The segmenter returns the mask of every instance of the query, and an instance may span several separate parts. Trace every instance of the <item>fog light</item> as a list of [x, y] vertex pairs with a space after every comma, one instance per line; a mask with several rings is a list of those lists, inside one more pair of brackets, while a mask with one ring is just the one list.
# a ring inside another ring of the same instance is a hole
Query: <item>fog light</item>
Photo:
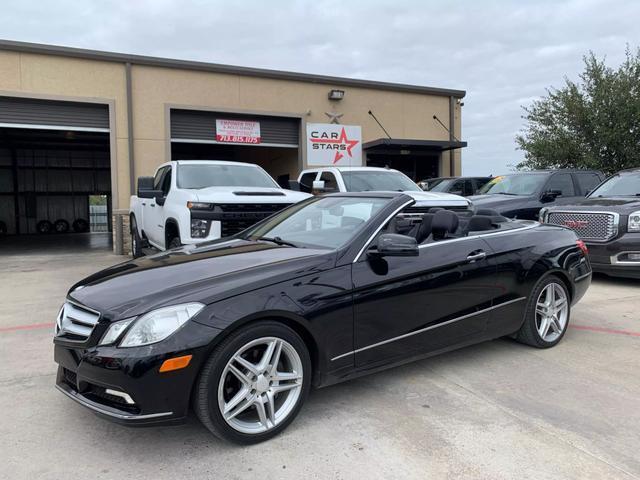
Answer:
[[211, 222], [209, 220], [197, 219], [191, 219], [191, 238], [205, 238], [208, 234]]

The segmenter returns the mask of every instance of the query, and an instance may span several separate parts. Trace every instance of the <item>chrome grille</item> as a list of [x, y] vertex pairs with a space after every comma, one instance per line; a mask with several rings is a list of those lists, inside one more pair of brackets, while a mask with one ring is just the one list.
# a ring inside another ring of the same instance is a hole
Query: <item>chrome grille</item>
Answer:
[[618, 217], [616, 213], [600, 212], [561, 212], [553, 211], [548, 213], [547, 218], [547, 223], [564, 226], [574, 230], [581, 239], [602, 242], [610, 240], [617, 235]]
[[94, 311], [67, 301], [61, 310], [57, 319], [56, 335], [70, 340], [83, 341], [87, 339], [90, 335], [98, 321], [100, 314]]

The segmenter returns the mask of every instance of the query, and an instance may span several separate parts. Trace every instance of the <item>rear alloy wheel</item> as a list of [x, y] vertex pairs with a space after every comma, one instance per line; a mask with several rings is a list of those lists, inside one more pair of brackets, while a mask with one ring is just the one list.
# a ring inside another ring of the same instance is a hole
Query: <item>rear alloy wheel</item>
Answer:
[[240, 332], [218, 347], [204, 368], [199, 381], [196, 400], [196, 412], [203, 423], [217, 436], [239, 443], [256, 443], [272, 437], [285, 428], [297, 414], [308, 392], [310, 381], [310, 359], [305, 345], [298, 335], [286, 326], [273, 322], [254, 325]]
[[525, 321], [517, 336], [518, 341], [540, 348], [546, 348], [556, 345], [566, 332], [570, 316], [570, 299], [565, 283], [553, 275], [545, 278], [535, 287], [527, 308]]

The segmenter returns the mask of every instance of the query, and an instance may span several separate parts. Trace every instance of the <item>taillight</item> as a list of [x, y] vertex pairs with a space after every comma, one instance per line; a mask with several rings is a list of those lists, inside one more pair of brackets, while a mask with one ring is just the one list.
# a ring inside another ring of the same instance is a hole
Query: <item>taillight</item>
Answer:
[[577, 239], [576, 244], [581, 251], [586, 257], [588, 254], [588, 248], [586, 244], [582, 240], [578, 240]]

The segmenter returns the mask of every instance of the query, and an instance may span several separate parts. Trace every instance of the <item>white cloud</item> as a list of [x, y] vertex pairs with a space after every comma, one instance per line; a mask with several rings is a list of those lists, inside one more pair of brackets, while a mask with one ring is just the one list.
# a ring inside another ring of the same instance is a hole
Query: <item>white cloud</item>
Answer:
[[463, 153], [465, 174], [500, 173], [523, 158], [515, 149], [514, 136], [522, 127], [521, 106], [544, 94], [547, 87], [561, 85], [565, 75], [575, 79], [582, 68], [582, 56], [591, 50], [615, 65], [622, 59], [626, 43], [640, 46], [640, 31], [637, 27], [640, 3], [617, 0], [525, 1], [386, 1], [291, 0], [227, 2], [215, 1], [145, 0], [115, 2], [11, 0], [3, 2], [0, 29], [1, 38], [187, 59], [462, 89], [468, 90], [463, 109], [463, 139], [470, 143]]

